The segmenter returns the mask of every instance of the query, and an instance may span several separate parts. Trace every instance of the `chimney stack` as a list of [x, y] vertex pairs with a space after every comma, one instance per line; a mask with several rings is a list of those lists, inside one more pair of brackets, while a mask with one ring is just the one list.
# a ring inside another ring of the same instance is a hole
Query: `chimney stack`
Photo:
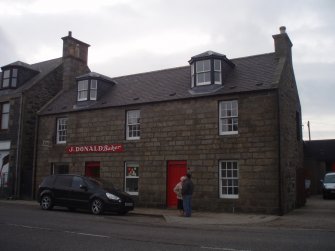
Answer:
[[62, 38], [63, 42], [63, 76], [62, 81], [63, 85], [63, 89], [68, 89], [77, 83], [75, 79], [78, 75], [79, 76], [89, 72], [89, 69], [87, 65], [88, 53], [88, 49], [89, 45], [83, 42], [72, 37], [72, 31], [68, 31], [68, 36]]
[[291, 42], [289, 37], [286, 32], [286, 27], [284, 26], [282, 26], [278, 29], [280, 30], [280, 34], [273, 35], [274, 40], [275, 52], [276, 56], [279, 57], [290, 57], [291, 59], [291, 48], [293, 45]]
[[88, 57], [88, 48], [90, 45], [83, 42], [72, 37], [72, 31], [68, 31], [68, 36], [62, 38], [63, 42], [63, 59], [70, 57], [74, 58], [83, 62], [87, 65]]

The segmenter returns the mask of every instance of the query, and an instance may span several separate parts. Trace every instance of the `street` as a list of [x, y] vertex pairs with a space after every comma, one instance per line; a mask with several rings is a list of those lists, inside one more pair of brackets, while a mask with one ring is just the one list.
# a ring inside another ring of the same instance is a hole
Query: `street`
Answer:
[[[44, 211], [40, 209], [38, 204], [21, 205], [13, 203], [5, 203], [0, 200], [0, 247], [1, 251], [14, 250], [23, 250], [27, 251], [34, 250], [101, 250], [221, 250], [225, 251], [288, 250], [335, 250], [335, 229], [320, 229], [320, 225], [316, 229], [299, 226], [297, 222], [293, 224], [295, 216], [288, 215], [288, 219], [285, 223], [285, 217], [280, 220], [263, 224], [257, 224], [245, 226], [228, 226], [224, 225], [204, 226], [199, 226], [175, 224], [169, 224], [161, 217], [154, 217], [132, 214], [121, 216], [110, 214], [95, 216], [85, 212], [72, 212], [58, 207], [51, 211]], [[335, 200], [327, 202], [332, 208], [335, 204]]]

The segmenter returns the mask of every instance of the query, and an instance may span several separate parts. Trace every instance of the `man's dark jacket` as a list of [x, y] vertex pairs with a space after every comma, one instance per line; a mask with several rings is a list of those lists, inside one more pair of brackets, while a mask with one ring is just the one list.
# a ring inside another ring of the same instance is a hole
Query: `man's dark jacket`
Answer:
[[182, 193], [183, 197], [185, 195], [191, 195], [193, 194], [193, 190], [194, 186], [192, 180], [189, 178], [188, 178], [185, 180], [184, 181], [182, 185]]

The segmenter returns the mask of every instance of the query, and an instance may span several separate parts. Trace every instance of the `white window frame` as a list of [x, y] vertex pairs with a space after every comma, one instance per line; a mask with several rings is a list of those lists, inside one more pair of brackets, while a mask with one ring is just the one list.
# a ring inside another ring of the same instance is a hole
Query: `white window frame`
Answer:
[[130, 110], [128, 111], [127, 112], [127, 116], [126, 135], [126, 139], [129, 140], [136, 140], [140, 139], [140, 110]]
[[[221, 60], [215, 59], [214, 58], [214, 84], [220, 84], [221, 86], [222, 82], [222, 77], [221, 64]], [[217, 73], [219, 77], [219, 81], [216, 81], [216, 79], [215, 81], [216, 77]]]
[[[221, 101], [219, 104], [219, 131], [220, 135], [229, 135], [238, 134], [238, 101], [236, 100], [231, 100], [229, 101]], [[224, 131], [224, 127], [229, 127], [225, 130]], [[234, 128], [237, 127], [236, 129]]]
[[3, 71], [2, 84], [1, 88], [15, 88], [17, 85], [18, 69], [16, 68], [11, 68]]
[[[132, 195], [138, 196], [139, 192], [139, 164], [136, 162], [128, 161], [130, 162], [125, 162], [125, 179], [124, 191], [129, 194]], [[128, 189], [127, 188], [127, 181], [130, 180], [134, 180], [132, 179], [137, 179], [137, 191], [131, 191]], [[128, 168], [133, 168], [131, 167], [137, 168], [137, 172], [133, 173], [128, 171]]]
[[219, 162], [219, 197], [223, 199], [238, 199], [239, 197], [239, 166], [238, 161], [234, 160], [222, 160], [220, 161]]
[[8, 102], [4, 102], [6, 103], [1, 103], [1, 130], [7, 130], [9, 127], [9, 117], [10, 107], [10, 103]]
[[[195, 62], [196, 80], [196, 86], [208, 85], [211, 84], [211, 60], [209, 59], [205, 59], [207, 60], [203, 60]], [[199, 76], [203, 74], [209, 74], [209, 81], [201, 81], [200, 83]], [[205, 62], [207, 63], [208, 61], [209, 65], [209, 68], [207, 69], [205, 69]]]
[[57, 121], [57, 130], [56, 143], [59, 144], [65, 144], [67, 141], [67, 120], [69, 119], [62, 117], [64, 118], [58, 118]]
[[9, 102], [5, 102], [7, 103], [1, 103], [1, 130], [7, 130], [9, 126], [9, 116], [10, 106]]
[[84, 80], [78, 81], [78, 99], [76, 100], [81, 101], [86, 101], [88, 96], [88, 90], [89, 80], [85, 79], [87, 80]]
[[191, 87], [193, 88], [195, 86], [194, 73], [195, 73], [194, 69], [195, 63], [192, 63], [191, 66]]
[[90, 82], [90, 100], [97, 100], [97, 81], [96, 79], [92, 79]]

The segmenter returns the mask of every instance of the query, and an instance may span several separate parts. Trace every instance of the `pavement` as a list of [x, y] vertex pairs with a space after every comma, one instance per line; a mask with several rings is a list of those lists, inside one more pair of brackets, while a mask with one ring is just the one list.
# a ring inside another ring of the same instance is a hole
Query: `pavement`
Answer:
[[[215, 212], [193, 211], [192, 213], [192, 217], [184, 217], [180, 216], [178, 210], [174, 209], [140, 208], [135, 208], [134, 211], [129, 212], [129, 215], [140, 216], [157, 217], [164, 218], [167, 223], [187, 225], [238, 225], [256, 225], [278, 227], [289, 227], [309, 229], [325, 229], [335, 231], [335, 200], [323, 200], [321, 196], [315, 196], [308, 198], [306, 205], [302, 208], [296, 209], [283, 216], [258, 214], [232, 213]], [[7, 203], [21, 205], [38, 205], [37, 201], [17, 200], [0, 200], [0, 203]]]
[[270, 222], [279, 218], [279, 216], [273, 215], [248, 214], [213, 212], [193, 211], [191, 217], [186, 217], [180, 216], [178, 209], [165, 209], [143, 208], [134, 208], [136, 209], [129, 214], [143, 215], [150, 216], [163, 217], [167, 223], [174, 223], [186, 225], [241, 225]]

